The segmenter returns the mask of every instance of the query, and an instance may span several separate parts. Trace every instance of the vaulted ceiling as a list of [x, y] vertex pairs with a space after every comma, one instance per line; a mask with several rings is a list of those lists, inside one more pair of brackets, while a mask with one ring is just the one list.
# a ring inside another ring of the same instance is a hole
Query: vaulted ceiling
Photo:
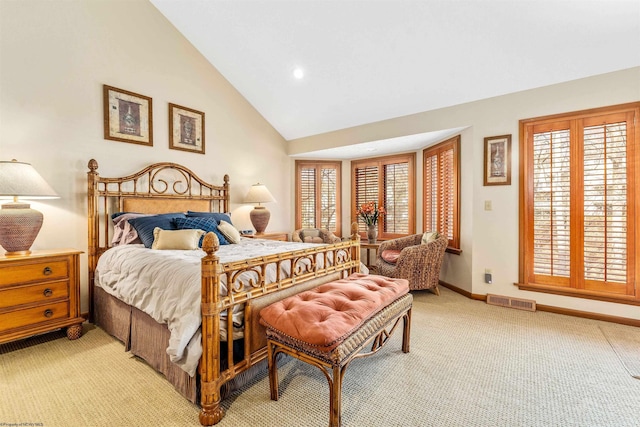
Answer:
[[[253, 0], [150, 0], [164, 15], [287, 140], [298, 138], [595, 75], [640, 65], [640, 0], [512, 0]], [[300, 80], [293, 75], [296, 68], [305, 74]]]

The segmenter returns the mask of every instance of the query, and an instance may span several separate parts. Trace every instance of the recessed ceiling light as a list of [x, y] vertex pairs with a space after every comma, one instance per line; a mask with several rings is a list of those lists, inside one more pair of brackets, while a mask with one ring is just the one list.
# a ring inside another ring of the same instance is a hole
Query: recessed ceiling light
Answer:
[[297, 79], [302, 79], [304, 76], [304, 71], [300, 68], [298, 67], [293, 70], [293, 76]]

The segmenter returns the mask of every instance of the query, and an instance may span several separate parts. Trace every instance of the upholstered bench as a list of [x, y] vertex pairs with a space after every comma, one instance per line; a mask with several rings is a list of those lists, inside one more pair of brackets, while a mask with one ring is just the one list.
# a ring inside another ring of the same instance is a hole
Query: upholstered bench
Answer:
[[[404, 321], [402, 351], [409, 352], [410, 342], [410, 325], [412, 302], [407, 280], [357, 273], [345, 278], [325, 284], [274, 303], [260, 311], [260, 322], [266, 327], [271, 400], [278, 400], [278, 385], [276, 356], [280, 351], [322, 369], [329, 383], [330, 395], [330, 427], [341, 426], [341, 394], [344, 372], [353, 359], [374, 354], [385, 345], [402, 319]], [[369, 350], [361, 351], [370, 345]]]

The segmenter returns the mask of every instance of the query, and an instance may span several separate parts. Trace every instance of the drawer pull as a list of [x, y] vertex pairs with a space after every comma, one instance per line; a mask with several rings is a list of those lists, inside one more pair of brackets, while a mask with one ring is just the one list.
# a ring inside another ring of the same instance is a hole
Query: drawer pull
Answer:
[[43, 270], [43, 275], [47, 276], [48, 275], [52, 274], [52, 272], [53, 272], [51, 268], [47, 266]]
[[49, 288], [48, 288], [43, 291], [43, 295], [46, 297], [51, 297], [49, 296], [53, 295], [53, 291]]
[[53, 315], [53, 311], [50, 309], [48, 309], [44, 311], [44, 316], [48, 318], [49, 318]]

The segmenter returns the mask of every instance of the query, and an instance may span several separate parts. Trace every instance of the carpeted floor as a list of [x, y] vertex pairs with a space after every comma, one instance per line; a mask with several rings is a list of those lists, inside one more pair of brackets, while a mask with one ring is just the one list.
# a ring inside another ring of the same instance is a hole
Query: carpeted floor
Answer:
[[621, 327], [617, 325], [601, 324], [600, 328], [605, 337], [616, 353], [616, 354], [631, 376], [640, 380], [640, 328], [628, 327]]
[[[540, 312], [528, 312], [487, 305], [443, 289], [440, 298], [428, 292], [415, 292], [410, 354], [401, 353], [399, 333], [378, 355], [354, 361], [345, 374], [343, 396], [343, 426], [590, 426], [640, 427], [640, 380], [632, 377], [635, 362], [640, 363], [640, 328]], [[85, 335], [79, 340], [69, 341], [61, 334], [52, 334], [0, 346], [0, 424], [41, 423], [43, 427], [108, 426], [198, 426], [198, 408], [177, 394], [167, 382], [142, 362], [124, 352], [123, 345], [91, 325], [84, 325]], [[317, 368], [289, 359], [280, 368], [280, 400], [270, 401], [266, 372], [222, 403], [227, 413], [219, 427], [260, 426], [324, 427], [328, 422], [328, 386], [324, 377]]]

